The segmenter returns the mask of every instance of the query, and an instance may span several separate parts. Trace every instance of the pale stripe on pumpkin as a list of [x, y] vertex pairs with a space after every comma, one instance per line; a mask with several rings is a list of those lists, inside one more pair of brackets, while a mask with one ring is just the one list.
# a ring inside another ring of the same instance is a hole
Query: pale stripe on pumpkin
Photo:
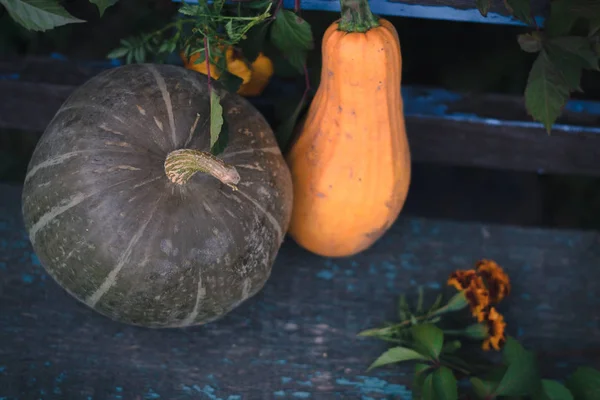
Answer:
[[203, 285], [203, 283], [200, 273], [198, 279], [197, 291], [195, 304], [193, 309], [189, 315], [181, 322], [181, 326], [186, 326], [192, 324], [196, 319], [199, 313], [199, 309], [202, 301], [206, 296], [206, 289]]
[[247, 149], [229, 153], [225, 153], [220, 156], [222, 159], [243, 154], [250, 154], [259, 151], [280, 155], [282, 153], [281, 152], [278, 146], [270, 146], [272, 147], [268, 147], [257, 149]]
[[268, 211], [263, 207], [253, 198], [242, 191], [239, 190], [235, 192], [242, 195], [252, 203], [263, 213], [265, 214], [268, 219], [276, 229], [278, 236], [278, 241], [281, 242], [283, 238], [283, 230], [281, 226], [275, 217]]
[[79, 193], [69, 199], [69, 201], [62, 205], [56, 206], [51, 209], [46, 213], [39, 218], [37, 222], [33, 225], [29, 231], [29, 235], [32, 246], [35, 242], [35, 238], [38, 232], [46, 226], [55, 218], [65, 212], [81, 203], [81, 202], [95, 194], [87, 195], [87, 196], [81, 193]]
[[128, 262], [134, 247], [141, 238], [148, 225], [153, 218], [158, 207], [158, 203], [162, 200], [162, 195], [155, 203], [153, 208], [149, 216], [132, 238], [124, 252], [122, 254], [114, 269], [109, 273], [107, 277], [97, 290], [84, 301], [93, 308], [100, 299], [116, 282], [117, 276], [126, 263]]
[[173, 110], [173, 105], [164, 79], [158, 70], [154, 66], [150, 65], [146, 65], [153, 75], [157, 83], [162, 95], [163, 99], [165, 103], [170, 125], [173, 145], [176, 145], [176, 133], [174, 117]]

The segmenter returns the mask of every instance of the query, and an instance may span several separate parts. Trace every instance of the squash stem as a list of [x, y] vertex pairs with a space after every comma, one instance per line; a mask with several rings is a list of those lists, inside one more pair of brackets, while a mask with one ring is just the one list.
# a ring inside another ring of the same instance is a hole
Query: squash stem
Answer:
[[170, 152], [167, 156], [164, 165], [165, 172], [171, 182], [183, 185], [195, 174], [199, 172], [207, 173], [233, 189], [237, 190], [236, 184], [240, 182], [240, 177], [235, 167], [227, 164], [210, 153], [193, 149], [180, 149]]
[[368, 0], [340, 0], [341, 8], [341, 18], [338, 25], [339, 30], [350, 33], [355, 32], [364, 33], [371, 29], [379, 26], [378, 18], [372, 14], [369, 5]]

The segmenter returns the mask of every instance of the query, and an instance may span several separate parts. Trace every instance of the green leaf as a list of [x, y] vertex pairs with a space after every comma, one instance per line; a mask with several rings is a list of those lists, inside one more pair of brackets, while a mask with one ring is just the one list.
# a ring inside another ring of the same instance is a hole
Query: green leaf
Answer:
[[432, 315], [436, 315], [448, 312], [458, 311], [468, 306], [468, 302], [466, 298], [466, 294], [465, 291], [459, 291], [450, 299], [446, 305], [439, 308], [434, 312], [433, 311]]
[[600, 70], [598, 66], [598, 56], [596, 55], [588, 38], [576, 36], [566, 36], [551, 39], [547, 42], [545, 47], [549, 55], [551, 60], [561, 59], [568, 63], [588, 69], [596, 70]]
[[112, 6], [118, 2], [118, 0], [88, 0], [92, 3], [96, 5], [99, 11], [100, 16], [102, 17], [106, 9]]
[[462, 345], [460, 341], [458, 340], [454, 340], [445, 343], [442, 348], [442, 353], [451, 354], [455, 352], [456, 350], [460, 349]]
[[539, 52], [542, 48], [542, 39], [541, 35], [537, 30], [531, 33], [521, 34], [518, 35], [518, 42], [522, 50], [531, 53], [535, 53]]
[[543, 379], [542, 381], [542, 385], [540, 389], [533, 398], [533, 400], [574, 400], [574, 398], [570, 391], [564, 386], [558, 382], [553, 380]]
[[289, 49], [298, 50], [312, 50], [314, 46], [311, 25], [291, 11], [280, 8], [275, 17], [271, 30], [271, 42], [281, 51], [285, 54]]
[[518, 396], [533, 395], [538, 389], [541, 384], [541, 379], [539, 373], [536, 359], [533, 353], [524, 349], [513, 337], [508, 337], [503, 352], [503, 362], [507, 365], [507, 369], [502, 379], [493, 393], [498, 396]]
[[400, 320], [403, 321], [408, 320], [412, 314], [411, 315], [410, 307], [407, 302], [406, 297], [405, 295], [401, 295], [399, 299], [398, 310]]
[[531, 14], [530, 0], [504, 0], [505, 6], [510, 13], [516, 18], [527, 24], [532, 24], [533, 20]]
[[486, 17], [488, 13], [491, 6], [491, 0], [476, 0], [476, 5], [482, 16]]
[[415, 366], [415, 373], [413, 377], [412, 388], [412, 393], [415, 400], [421, 398], [421, 392], [426, 379], [432, 369], [431, 365], [421, 363], [417, 363]]
[[211, 147], [211, 152], [213, 155], [217, 155], [224, 151], [227, 145], [229, 137], [229, 126], [226, 120], [224, 118], [222, 127], [218, 138], [215, 144]]
[[412, 330], [413, 340], [421, 353], [426, 355], [433, 359], [438, 359], [443, 346], [444, 335], [442, 330], [433, 324], [429, 323], [412, 326]]
[[12, 19], [27, 29], [35, 31], [44, 31], [68, 24], [73, 23], [81, 23], [86, 21], [74, 17], [65, 10], [57, 1], [47, 0], [0, 0], [0, 4], [4, 6]]
[[261, 51], [263, 51], [269, 24], [268, 23], [264, 23], [254, 27], [250, 29], [246, 35], [246, 39], [240, 42], [239, 45], [245, 58], [250, 62], [253, 62], [258, 56]]
[[600, 32], [600, 17], [596, 17], [595, 19], [589, 21], [589, 36], [592, 36], [599, 32]]
[[470, 338], [473, 339], [484, 339], [488, 337], [488, 329], [485, 323], [475, 323], [477, 324], [472, 324], [465, 328], [463, 332], [465, 336]]
[[226, 70], [224, 70], [219, 77], [219, 82], [231, 93], [236, 93], [239, 88], [243, 82], [243, 79], [233, 74]]
[[573, 395], [576, 400], [595, 400], [600, 399], [600, 372], [594, 368], [588, 367], [579, 367], [567, 380], [566, 385]]
[[426, 360], [427, 358], [423, 355], [412, 349], [404, 347], [399, 346], [391, 348], [378, 357], [369, 367], [368, 370], [369, 370], [385, 365], [404, 361], [417, 360]]
[[306, 104], [306, 100], [305, 96], [303, 96], [292, 112], [289, 117], [285, 119], [283, 123], [278, 126], [275, 133], [277, 142], [281, 149], [286, 149], [292, 141], [294, 137], [294, 133], [297, 125], [299, 117]]
[[529, 74], [527, 85], [525, 91], [525, 104], [528, 111], [535, 120], [542, 122], [549, 134], [552, 126], [560, 114], [569, 97], [569, 87], [562, 73], [550, 60], [546, 52], [542, 50], [535, 61]]
[[428, 313], [432, 313], [437, 310], [440, 306], [442, 302], [443, 298], [443, 296], [440, 292], [436, 298], [434, 302], [431, 306], [428, 312]]
[[225, 28], [227, 33], [230, 39], [236, 38], [235, 37], [235, 35], [233, 27], [233, 20], [230, 20], [226, 23]]
[[121, 47], [114, 49], [105, 56], [110, 59], [120, 58], [126, 55], [129, 51], [129, 49], [124, 47]]
[[223, 111], [222, 107], [220, 103], [220, 99], [218, 94], [214, 88], [212, 88], [210, 98], [210, 143], [211, 151], [214, 155], [214, 147], [218, 140], [222, 129], [223, 121]]
[[570, 11], [570, 4], [571, 0], [556, 0], [551, 2], [551, 9], [549, 17], [546, 21], [544, 31], [549, 37], [555, 37], [567, 35], [569, 33], [578, 17], [571, 12]]
[[435, 390], [433, 386], [433, 374], [430, 374], [426, 376], [426, 377], [421, 388], [421, 392], [422, 398], [424, 400], [436, 400], [436, 395]]
[[435, 395], [435, 400], [457, 400], [458, 396], [457, 381], [451, 369], [445, 366], [441, 366], [432, 373], [432, 383]]
[[478, 398], [486, 398], [492, 394], [494, 390], [497, 383], [492, 382], [483, 380], [477, 377], [471, 377], [470, 379], [471, 385], [472, 383], [473, 390]]

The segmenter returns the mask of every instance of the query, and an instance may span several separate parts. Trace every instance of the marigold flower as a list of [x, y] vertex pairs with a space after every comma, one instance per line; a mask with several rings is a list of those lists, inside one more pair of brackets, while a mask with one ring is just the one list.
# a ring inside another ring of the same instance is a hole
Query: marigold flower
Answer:
[[482, 322], [484, 317], [484, 311], [490, 304], [489, 293], [485, 286], [481, 277], [476, 277], [471, 280], [469, 285], [465, 292], [465, 296], [469, 304], [473, 317], [476, 317], [479, 322]]
[[475, 270], [457, 270], [451, 274], [447, 282], [448, 285], [455, 287], [459, 291], [464, 290], [470, 286], [471, 281], [476, 275]]
[[484, 281], [489, 292], [490, 303], [494, 304], [499, 302], [509, 294], [511, 289], [509, 277], [495, 261], [483, 259], [477, 262], [476, 265], [476, 274], [483, 277]]
[[502, 315], [497, 312], [494, 307], [491, 307], [488, 312], [484, 313], [484, 320], [486, 321], [488, 330], [488, 337], [483, 341], [482, 346], [482, 350], [489, 351], [491, 347], [496, 350], [500, 350], [506, 341], [505, 332], [506, 324]]

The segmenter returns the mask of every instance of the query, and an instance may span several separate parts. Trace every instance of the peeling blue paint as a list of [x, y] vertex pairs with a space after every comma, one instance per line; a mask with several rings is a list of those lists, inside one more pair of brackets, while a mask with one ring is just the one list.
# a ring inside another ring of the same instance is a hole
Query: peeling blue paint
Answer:
[[432, 282], [427, 283], [427, 285], [426, 286], [431, 289], [441, 289], [441, 286], [439, 282], [432, 281]]
[[526, 300], [530, 300], [531, 298], [530, 294], [526, 293], [522, 293], [521, 296], [522, 299]]
[[321, 271], [317, 273], [317, 277], [323, 279], [327, 280], [331, 280], [333, 278], [334, 274], [332, 271], [326, 270], [321, 270]]
[[283, 359], [279, 359], [281, 360], [277, 360], [275, 363], [275, 364], [282, 365], [286, 364], [287, 362], [287, 360]]
[[28, 284], [33, 283], [34, 279], [35, 278], [31, 275], [26, 273], [23, 273], [22, 276], [22, 280], [23, 282]]
[[274, 396], [279, 397], [285, 397], [285, 392], [282, 390], [278, 390], [280, 391], [273, 392]]
[[4, 365], [0, 366], [0, 373], [1, 373], [7, 370], [6, 366], [2, 366]]
[[302, 386], [311, 386], [313, 385], [311, 381], [297, 381], [298, 384]]
[[16, 73], [12, 73], [10, 74], [0, 74], [0, 80], [19, 80], [20, 78], [20, 74]]
[[292, 378], [290, 377], [281, 377], [282, 384], [283, 383], [288, 383], [292, 381]]
[[392, 396], [397, 396], [405, 400], [412, 400], [412, 393], [406, 386], [397, 384], [391, 384], [384, 380], [378, 378], [365, 376], [357, 376], [363, 381], [354, 381], [344, 378], [340, 378], [336, 379], [336, 383], [340, 385], [357, 387], [361, 393], [361, 394], [376, 393], [384, 394]]
[[308, 392], [297, 391], [297, 392], [292, 393], [292, 396], [298, 398], [310, 398], [310, 393]]
[[159, 399], [162, 397], [152, 389], [148, 389], [148, 390], [144, 396], [145, 399], [150, 400], [154, 400]]

